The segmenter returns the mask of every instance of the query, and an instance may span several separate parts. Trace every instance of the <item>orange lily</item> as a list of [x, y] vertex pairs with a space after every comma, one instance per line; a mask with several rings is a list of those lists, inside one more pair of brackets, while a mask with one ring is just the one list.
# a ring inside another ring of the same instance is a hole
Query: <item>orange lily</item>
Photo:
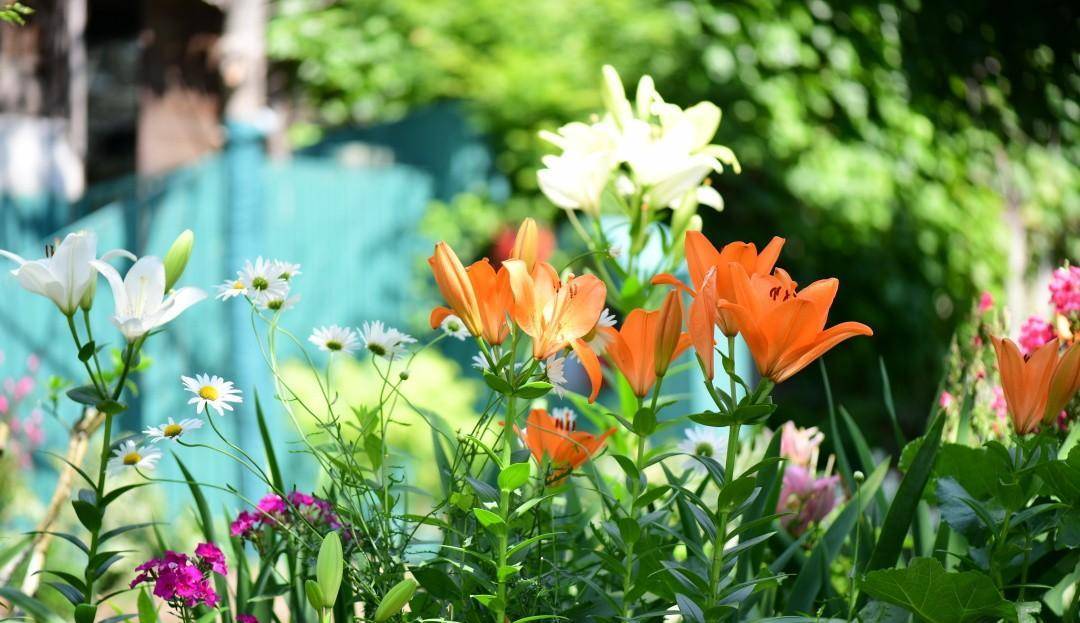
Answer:
[[694, 298], [691, 304], [689, 327], [694, 346], [708, 378], [712, 378], [714, 373], [714, 350], [715, 344], [714, 327], [719, 327], [724, 336], [733, 337], [738, 331], [736, 321], [732, 312], [719, 306], [720, 301], [735, 302], [735, 290], [729, 267], [733, 263], [741, 265], [749, 275], [767, 275], [772, 272], [785, 240], [776, 236], [759, 252], [753, 243], [733, 242], [726, 245], [719, 251], [700, 231], [687, 231], [685, 239], [685, 254], [692, 287], [688, 286], [669, 273], [658, 274], [651, 282], [655, 285], [671, 285], [690, 293]]
[[553, 466], [562, 472], [560, 478], [580, 466], [598, 451], [615, 429], [611, 428], [598, 436], [588, 433], [576, 430], [575, 414], [567, 410], [558, 417], [553, 417], [544, 409], [533, 409], [528, 416], [525, 429], [521, 430], [515, 425], [515, 431], [538, 463], [542, 463], [545, 456], [549, 458]]
[[862, 323], [846, 321], [825, 330], [828, 313], [838, 289], [838, 281], [834, 278], [818, 280], [800, 291], [784, 270], [776, 269], [774, 275], [748, 274], [742, 264], [732, 263], [729, 270], [737, 302], [719, 301], [720, 308], [731, 312], [738, 328], [750, 350], [760, 374], [776, 383], [786, 380], [844, 340], [859, 335], [873, 335], [872, 329]]
[[503, 270], [496, 271], [486, 258], [475, 262], [466, 269], [462, 265], [454, 251], [443, 241], [436, 245], [434, 255], [427, 260], [431, 266], [438, 286], [449, 307], [437, 307], [432, 310], [429, 320], [432, 328], [437, 328], [448, 315], [456, 314], [474, 336], [480, 337], [492, 344], [501, 344], [508, 334], [507, 314], [511, 303], [508, 274]]
[[[626, 318], [619, 330], [608, 328], [613, 339], [607, 351], [612, 361], [627, 379], [636, 396], [643, 397], [650, 392], [657, 379], [657, 371], [662, 368], [666, 373], [667, 365], [661, 366], [657, 357], [660, 351], [661, 325], [662, 311], [647, 311], [643, 309], [634, 309]], [[680, 333], [676, 339], [675, 344], [667, 358], [667, 364], [677, 358], [690, 344], [690, 336], [686, 333]], [[669, 352], [665, 344], [663, 352]]]
[[992, 341], [996, 352], [1004, 397], [1015, 429], [1018, 434], [1025, 434], [1036, 431], [1041, 423], [1051, 423], [1080, 388], [1080, 343], [1073, 343], [1059, 358], [1057, 338], [1053, 339], [1027, 356], [1022, 356], [1016, 344], [1009, 339], [993, 337]]
[[513, 295], [512, 316], [518, 327], [532, 338], [534, 359], [544, 360], [569, 347], [577, 354], [589, 377], [592, 387], [590, 401], [594, 401], [599, 392], [602, 378], [599, 360], [590, 346], [582, 339], [594, 329], [604, 307], [606, 288], [603, 282], [592, 275], [570, 276], [562, 283], [552, 265], [538, 262], [531, 272], [525, 260], [511, 259], [502, 264], [509, 274], [510, 287]]
[[510, 256], [513, 259], [519, 259], [525, 262], [529, 271], [533, 271], [538, 259], [538, 228], [536, 222], [531, 218], [526, 218], [519, 227]]

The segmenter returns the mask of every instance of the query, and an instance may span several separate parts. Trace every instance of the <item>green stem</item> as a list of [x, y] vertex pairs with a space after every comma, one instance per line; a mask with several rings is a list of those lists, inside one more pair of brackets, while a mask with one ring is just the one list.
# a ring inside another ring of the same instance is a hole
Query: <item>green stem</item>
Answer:
[[[717, 524], [717, 536], [711, 556], [709, 593], [707, 604], [709, 609], [715, 605], [717, 596], [717, 590], [723, 565], [723, 551], [727, 538], [727, 526], [729, 518], [729, 514], [726, 510], [719, 515], [719, 520]], [[735, 462], [739, 448], [739, 440], [740, 424], [736, 422], [730, 428], [727, 443], [724, 475], [726, 480], [725, 487], [735, 479]], [[728, 374], [730, 395], [732, 402], [736, 402], [736, 382], [733, 374]], [[735, 339], [732, 335], [727, 338], [728, 356], [734, 363], [735, 353]], [[722, 409], [721, 404], [716, 405]]]
[[[99, 384], [98, 376], [95, 375], [89, 364], [89, 361], [82, 361], [80, 356], [80, 360], [83, 364], [97, 393], [103, 398], [107, 395], [107, 391]], [[67, 315], [66, 317], [69, 329], [77, 349], [77, 353], [81, 354], [83, 345], [78, 335], [73, 315]], [[92, 337], [87, 339], [92, 341]]]
[[[506, 616], [506, 581], [501, 571], [506, 567], [509, 531], [509, 514], [510, 490], [500, 487], [500, 499], [499, 506], [500, 516], [503, 521], [498, 537], [498, 563], [496, 571], [497, 579], [497, 596], [496, 623], [504, 623]], [[512, 456], [512, 447], [511, 434], [515, 420], [515, 397], [512, 393], [507, 400], [507, 407], [505, 412], [502, 441], [502, 464], [499, 468], [505, 468], [511, 464]]]

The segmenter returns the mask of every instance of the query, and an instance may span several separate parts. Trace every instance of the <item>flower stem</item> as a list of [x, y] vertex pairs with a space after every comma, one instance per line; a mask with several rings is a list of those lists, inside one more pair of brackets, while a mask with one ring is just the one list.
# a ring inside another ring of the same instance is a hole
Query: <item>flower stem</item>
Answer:
[[[727, 538], [727, 526], [729, 518], [729, 514], [726, 510], [720, 513], [717, 525], [717, 535], [711, 556], [709, 591], [707, 603], [708, 609], [716, 605], [717, 590], [723, 565], [723, 551]], [[739, 448], [739, 439], [740, 425], [737, 421], [730, 426], [727, 443], [724, 476], [725, 480], [724, 486], [728, 486], [735, 478], [735, 463]], [[731, 400], [735, 404], [737, 388], [734, 375], [728, 372], [729, 388]], [[734, 362], [735, 354], [735, 339], [732, 335], [727, 340], [728, 357]]]
[[[498, 536], [498, 563], [496, 571], [497, 580], [496, 623], [505, 623], [507, 604], [506, 599], [506, 580], [503, 576], [503, 569], [506, 567], [509, 531], [509, 514], [510, 490], [500, 487], [499, 514], [503, 521]], [[512, 447], [511, 434], [515, 420], [515, 397], [512, 393], [507, 400], [507, 406], [504, 417], [502, 448], [502, 464], [499, 468], [504, 468], [510, 465], [512, 458]]]

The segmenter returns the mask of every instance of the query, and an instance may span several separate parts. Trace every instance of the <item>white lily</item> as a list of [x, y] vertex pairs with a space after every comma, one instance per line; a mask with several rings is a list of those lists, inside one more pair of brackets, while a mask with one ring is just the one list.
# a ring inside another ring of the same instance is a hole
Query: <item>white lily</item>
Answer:
[[[9, 251], [0, 250], [0, 255], [17, 263], [18, 267], [12, 273], [23, 288], [33, 293], [44, 296], [52, 300], [65, 315], [72, 315], [82, 303], [88, 309], [93, 297], [97, 274], [92, 262], [96, 259], [97, 235], [90, 231], [79, 231], [67, 235], [50, 256], [36, 260], [27, 260]], [[107, 252], [101, 259], [123, 256], [135, 261], [135, 256], [125, 250], [118, 249]]]
[[186, 287], [172, 291], [166, 297], [165, 288], [165, 269], [161, 259], [153, 256], [146, 256], [138, 259], [122, 280], [116, 269], [100, 260], [90, 262], [108, 281], [114, 297], [115, 311], [112, 321], [129, 342], [134, 342], [148, 333], [172, 320], [189, 307], [207, 297], [206, 293], [198, 288]]

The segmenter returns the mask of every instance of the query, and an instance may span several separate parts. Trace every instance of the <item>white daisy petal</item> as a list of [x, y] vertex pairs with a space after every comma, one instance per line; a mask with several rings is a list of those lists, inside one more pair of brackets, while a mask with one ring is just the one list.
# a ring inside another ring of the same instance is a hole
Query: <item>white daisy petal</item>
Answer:
[[242, 392], [234, 387], [233, 382], [224, 380], [221, 376], [202, 374], [197, 374], [194, 378], [185, 376], [181, 377], [185, 390], [196, 395], [187, 404], [196, 404], [196, 411], [199, 415], [205, 410], [212, 408], [220, 415], [224, 415], [225, 410], [233, 411], [233, 407], [229, 403], [243, 403]]
[[359, 347], [359, 336], [353, 328], [339, 326], [335, 324], [314, 329], [308, 340], [324, 352], [343, 352], [350, 355]]
[[362, 326], [361, 337], [365, 347], [375, 355], [391, 361], [406, 352], [406, 345], [417, 342], [414, 338], [392, 327], [387, 327], [380, 321], [365, 322]]
[[170, 417], [167, 422], [158, 426], [146, 428], [143, 432], [155, 443], [162, 441], [177, 441], [183, 435], [191, 431], [202, 427], [203, 423], [201, 419], [193, 418], [185, 419], [180, 422], [176, 422]]

